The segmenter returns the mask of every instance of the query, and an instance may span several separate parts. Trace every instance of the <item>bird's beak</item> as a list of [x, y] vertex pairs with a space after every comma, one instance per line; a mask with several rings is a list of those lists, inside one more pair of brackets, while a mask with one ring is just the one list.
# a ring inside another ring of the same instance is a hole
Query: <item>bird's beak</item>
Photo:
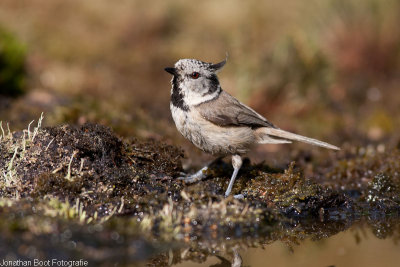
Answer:
[[176, 68], [174, 68], [168, 67], [164, 69], [165, 71], [175, 76], [176, 74], [177, 76], [177, 73]]

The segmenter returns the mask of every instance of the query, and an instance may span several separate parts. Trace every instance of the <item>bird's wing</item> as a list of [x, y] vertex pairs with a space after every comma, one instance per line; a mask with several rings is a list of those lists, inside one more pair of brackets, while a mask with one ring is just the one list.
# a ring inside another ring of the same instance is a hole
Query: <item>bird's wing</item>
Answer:
[[255, 133], [260, 144], [275, 143], [273, 144], [284, 143], [289, 143], [293, 140], [307, 143], [331, 149], [339, 150], [340, 148], [318, 140], [302, 136], [282, 130], [275, 126], [255, 111], [243, 104], [227, 93], [222, 91], [218, 97], [214, 99], [198, 105], [195, 107], [202, 117], [215, 124], [221, 126], [245, 126], [255, 128]]
[[247, 126], [252, 128], [267, 127], [278, 128], [271, 123], [269, 121], [253, 110], [240, 102], [232, 96], [224, 91], [222, 91], [217, 98], [198, 105], [194, 108], [200, 113], [202, 117], [215, 124], [221, 126]]

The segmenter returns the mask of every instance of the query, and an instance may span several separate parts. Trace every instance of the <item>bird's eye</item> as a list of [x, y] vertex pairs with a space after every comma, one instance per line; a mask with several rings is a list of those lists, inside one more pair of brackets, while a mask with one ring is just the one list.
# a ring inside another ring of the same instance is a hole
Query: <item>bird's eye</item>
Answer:
[[200, 74], [197, 72], [192, 72], [194, 73], [190, 74], [191, 78], [195, 79], [199, 78]]

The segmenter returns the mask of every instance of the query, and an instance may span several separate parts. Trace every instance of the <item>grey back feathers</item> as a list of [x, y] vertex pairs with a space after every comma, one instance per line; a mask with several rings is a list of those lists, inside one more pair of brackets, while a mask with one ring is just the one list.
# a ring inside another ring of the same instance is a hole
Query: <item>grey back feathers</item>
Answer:
[[213, 123], [224, 127], [228, 126], [235, 127], [246, 126], [251, 128], [270, 127], [276, 128], [275, 126], [253, 110], [240, 102], [229, 94], [224, 91], [222, 91], [216, 98], [206, 102], [200, 104], [195, 107], [201, 115], [206, 119]]
[[337, 147], [321, 141], [288, 132], [278, 128], [252, 109], [241, 103], [226, 92], [222, 91], [217, 98], [198, 105], [196, 108], [201, 115], [207, 120], [222, 127], [249, 127], [255, 130], [256, 142], [260, 144], [266, 144], [291, 143], [290, 140], [299, 141], [331, 149], [338, 149]]

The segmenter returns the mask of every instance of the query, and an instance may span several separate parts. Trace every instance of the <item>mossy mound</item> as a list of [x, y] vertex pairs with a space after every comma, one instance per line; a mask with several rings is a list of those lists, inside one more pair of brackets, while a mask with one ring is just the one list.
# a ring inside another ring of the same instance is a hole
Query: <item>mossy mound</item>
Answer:
[[[299, 172], [294, 171], [294, 162], [285, 170], [274, 170], [264, 165], [252, 165], [246, 160], [233, 189], [233, 193], [241, 193], [247, 198], [239, 201], [232, 198], [224, 199], [223, 194], [233, 168], [222, 161], [214, 162], [209, 171], [210, 178], [189, 186], [176, 179], [182, 171], [181, 159], [184, 153], [175, 147], [154, 142], [140, 142], [136, 140], [121, 140], [108, 127], [92, 124], [86, 124], [82, 126], [63, 126], [40, 129], [40, 124], [33, 131], [27, 130], [4, 135], [0, 144], [3, 152], [0, 156], [0, 166], [4, 179], [1, 189], [2, 197], [11, 197], [40, 199], [44, 197], [53, 198], [70, 203], [79, 202], [84, 208], [88, 216], [103, 217], [118, 209], [119, 214], [138, 216], [140, 220], [146, 218], [153, 227], [163, 225], [166, 216], [174, 213], [175, 218], [167, 226], [184, 226], [189, 219], [192, 229], [202, 230], [215, 223], [219, 225], [226, 219], [228, 225], [240, 225], [253, 224], [255, 220], [270, 223], [283, 218], [326, 217], [329, 212], [338, 213], [368, 212], [367, 208], [378, 203], [381, 210], [399, 208], [399, 180], [397, 175], [394, 181], [390, 175], [396, 175], [398, 161], [387, 161], [379, 154], [363, 159], [364, 165], [352, 163], [360, 158], [341, 160], [333, 170], [327, 170], [324, 184], [315, 182], [312, 177], [307, 179]], [[358, 169], [367, 168], [371, 174], [373, 166], [382, 166], [386, 161], [386, 174], [382, 174], [382, 168], [377, 169], [378, 173], [364, 187], [359, 187], [357, 197], [349, 194], [349, 190], [355, 190], [351, 183], [347, 183], [350, 187], [338, 187], [336, 181], [346, 181], [350, 172], [354, 179], [362, 180]], [[389, 158], [396, 158], [397, 152], [393, 152]]]
[[[182, 153], [179, 149], [167, 145], [152, 143], [145, 144], [136, 142], [125, 143], [117, 137], [107, 127], [91, 124], [87, 124], [79, 127], [64, 125], [66, 126], [45, 128], [28, 134], [26, 131], [13, 133], [1, 143], [3, 153], [0, 156], [0, 168], [8, 179], [2, 186], [2, 196], [38, 197], [51, 196], [74, 203], [77, 198], [88, 208], [99, 211], [98, 206], [120, 204], [122, 198], [131, 199], [154, 189], [150, 180], [156, 180], [160, 175], [167, 176], [182, 170], [180, 160]], [[130, 208], [129, 202], [125, 202], [125, 210]]]

